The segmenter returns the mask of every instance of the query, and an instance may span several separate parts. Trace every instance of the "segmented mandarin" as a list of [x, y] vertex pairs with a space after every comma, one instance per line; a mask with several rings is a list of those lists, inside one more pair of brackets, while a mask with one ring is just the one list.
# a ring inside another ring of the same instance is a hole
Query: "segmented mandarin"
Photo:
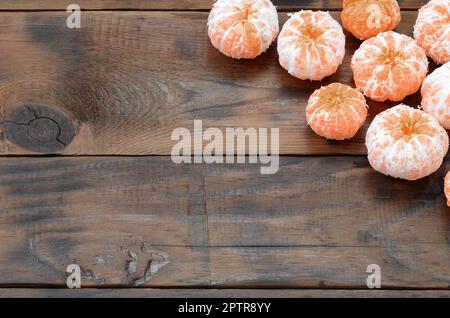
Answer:
[[268, 0], [218, 0], [213, 6], [208, 19], [208, 34], [213, 45], [220, 51], [227, 56], [239, 59], [252, 59], [259, 55], [268, 49], [271, 44], [276, 38], [279, 32], [279, 25], [277, 12], [275, 6]]
[[432, 0], [420, 9], [416, 23], [414, 27], [414, 37], [420, 46], [425, 49], [427, 55], [440, 65], [450, 61], [450, 0]]
[[428, 61], [424, 50], [418, 46], [415, 40], [407, 36], [392, 31], [388, 31], [371, 38], [363, 42], [352, 58], [351, 65], [355, 83], [358, 89], [371, 99], [377, 101], [384, 101], [388, 99], [394, 101], [399, 101], [403, 99], [408, 95], [412, 94], [418, 91], [426, 75], [428, 68]]
[[328, 139], [333, 139], [340, 140], [352, 138], [357, 132], [363, 124], [367, 116], [367, 105], [364, 96], [357, 90], [349, 86], [338, 83], [334, 83], [316, 90], [310, 97], [306, 109], [306, 115], [308, 123], [315, 133]]
[[450, 206], [450, 170], [446, 175], [444, 181], [444, 191], [447, 201], [447, 205]]
[[341, 17], [343, 27], [350, 32], [357, 38], [361, 40], [364, 40], [376, 35], [379, 33], [392, 30], [397, 27], [401, 19], [400, 8], [396, 0], [344, 0], [343, 5], [343, 9]]
[[401, 104], [387, 110], [377, 115], [371, 124], [367, 132], [366, 139], [366, 145], [368, 152], [368, 158], [371, 165], [374, 169], [386, 175], [407, 180], [415, 180], [429, 175], [436, 171], [441, 165], [448, 150], [448, 145], [449, 141], [447, 133], [432, 116], [423, 111]]
[[450, 129], [450, 62], [446, 63], [427, 76], [423, 83], [421, 90], [423, 110], [435, 117], [442, 126], [447, 129]]
[[342, 28], [336, 20], [334, 20], [328, 12], [314, 11], [306, 10], [308, 11], [301, 11], [291, 15], [289, 19], [284, 25], [278, 39], [278, 51], [280, 64], [284, 68], [293, 76], [303, 80], [320, 80], [336, 72], [338, 67], [342, 63], [345, 53], [345, 37]]

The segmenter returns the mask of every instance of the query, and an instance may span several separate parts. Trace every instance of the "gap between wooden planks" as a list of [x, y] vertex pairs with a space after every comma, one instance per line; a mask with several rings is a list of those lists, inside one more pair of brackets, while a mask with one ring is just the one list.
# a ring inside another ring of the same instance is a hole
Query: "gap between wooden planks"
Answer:
[[[364, 158], [357, 157], [311, 158], [282, 156], [280, 170], [275, 176], [260, 175], [256, 165], [174, 165], [168, 157], [114, 157], [4, 158], [0, 159], [0, 286], [65, 286], [65, 267], [72, 262], [82, 267], [82, 284], [87, 287], [127, 287], [131, 286], [166, 287], [216, 287], [341, 288], [366, 288], [367, 264], [378, 264], [382, 270], [382, 288], [448, 289], [450, 285], [449, 232], [450, 217], [442, 191], [442, 179], [449, 166], [448, 161], [433, 175], [416, 182], [394, 180], [372, 170]], [[130, 266], [130, 255], [136, 255], [136, 266]]]
[[346, 298], [373, 298], [377, 297], [390, 298], [425, 298], [430, 297], [434, 298], [439, 297], [446, 298], [450, 297], [450, 291], [446, 290], [358, 290], [308, 289], [304, 290], [294, 289], [159, 289], [155, 288], [117, 289], [99, 289], [87, 288], [78, 290], [58, 289], [20, 288], [0, 288], [0, 297], [16, 298], [31, 297], [59, 298], [60, 297], [68, 298], [72, 297], [93, 298], [108, 298], [112, 297], [135, 298], [239, 298]]
[[[212, 47], [207, 36], [207, 12], [87, 12], [82, 15], [82, 28], [78, 30], [67, 29], [65, 23], [67, 16], [66, 12], [26, 12], [4, 13], [0, 14], [0, 118], [2, 133], [0, 137], [0, 155], [57, 153], [67, 155], [169, 155], [174, 144], [170, 137], [174, 128], [185, 127], [192, 129], [194, 119], [202, 119], [204, 128], [217, 127], [223, 130], [228, 127], [280, 128], [280, 155], [337, 155], [341, 154], [362, 155], [366, 153], [364, 138], [368, 125], [377, 113], [398, 103], [370, 103], [370, 116], [365, 125], [352, 140], [342, 142], [328, 141], [316, 135], [306, 124], [305, 107], [310, 94], [322, 85], [337, 82], [354, 85], [350, 68], [351, 55], [361, 42], [348, 35], [346, 57], [338, 72], [321, 82], [302, 81], [292, 77], [279, 65], [274, 44], [265, 54], [252, 61], [238, 61], [226, 57]], [[5, 122], [28, 123], [30, 114], [15, 116], [29, 106], [44, 107], [41, 113], [48, 117], [54, 112], [60, 126], [50, 130], [45, 122], [38, 138], [30, 139], [19, 147], [15, 141], [21, 138], [16, 131], [6, 132]], [[76, 127], [76, 136], [66, 147], [56, 144], [50, 147], [39, 148], [42, 143], [36, 140], [51, 138], [46, 132], [61, 132], [68, 135], [72, 133], [72, 127]], [[411, 34], [417, 12], [404, 11], [398, 32]], [[415, 107], [421, 103], [419, 93], [405, 99], [405, 103]], [[287, 19], [286, 13], [280, 13], [281, 24]], [[332, 12], [333, 16], [339, 20], [340, 12]]]
[[[80, 5], [82, 9], [87, 10], [185, 10], [210, 10], [214, 0], [166, 0], [162, 1], [146, 0], [77, 0], [76, 3]], [[279, 10], [319, 9], [326, 10], [342, 10], [342, 0], [308, 0], [272, 0]], [[3, 1], [0, 5], [0, 10], [65, 10], [67, 5], [59, 0], [16, 0], [14, 1]], [[428, 1], [422, 0], [398, 0], [400, 6], [403, 10], [412, 9], [410, 10], [418, 9]]]

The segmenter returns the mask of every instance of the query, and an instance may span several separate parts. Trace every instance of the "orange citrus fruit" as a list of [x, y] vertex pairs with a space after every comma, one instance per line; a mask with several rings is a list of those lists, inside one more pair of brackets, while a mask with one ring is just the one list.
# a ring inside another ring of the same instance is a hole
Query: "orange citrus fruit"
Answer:
[[435, 117], [442, 126], [447, 129], [450, 129], [450, 62], [447, 63], [438, 68], [428, 76], [426, 78], [423, 83], [421, 90], [423, 110]]
[[386, 175], [407, 180], [415, 180], [429, 175], [436, 171], [441, 165], [448, 150], [448, 145], [449, 141], [447, 133], [432, 116], [423, 111], [401, 104], [382, 112], [375, 117], [367, 132], [366, 141], [369, 162], [374, 169]]
[[312, 80], [320, 80], [329, 75], [335, 73], [342, 62], [345, 54], [345, 37], [342, 28], [336, 20], [334, 20], [328, 12], [317, 11], [315, 12], [308, 10], [306, 11], [301, 11], [291, 15], [289, 19], [284, 25], [278, 39], [278, 51], [280, 64], [284, 68], [293, 76], [303, 80], [307, 79]]
[[277, 36], [279, 31], [279, 25], [277, 12], [275, 7], [270, 0], [218, 0], [214, 5], [210, 13], [208, 20], [208, 34], [213, 45], [220, 51], [227, 56], [239, 59], [252, 59], [266, 51]]
[[342, 140], [352, 138], [357, 132], [363, 124], [367, 116], [367, 105], [364, 96], [357, 90], [349, 86], [338, 83], [334, 83], [316, 90], [310, 97], [306, 109], [306, 115], [308, 123], [315, 133], [328, 139]]
[[444, 181], [444, 191], [447, 201], [447, 205], [450, 206], [450, 170], [446, 175]]
[[415, 40], [407, 36], [391, 31], [387, 31], [379, 34], [363, 42], [358, 50], [356, 50], [352, 58], [351, 67], [357, 88], [367, 96], [373, 100], [382, 102], [388, 99], [394, 101], [399, 101], [403, 99], [408, 95], [412, 94], [418, 91], [426, 75], [428, 68], [428, 61], [424, 50], [418, 46]]
[[414, 37], [420, 46], [425, 49], [427, 55], [440, 65], [450, 61], [450, 0], [432, 0], [422, 7], [419, 11], [418, 17], [414, 29]]
[[398, 26], [401, 18], [400, 8], [396, 0], [344, 0], [343, 5], [343, 9], [341, 17], [343, 27], [350, 32], [357, 38], [361, 40], [364, 40], [376, 35], [379, 33], [392, 30]]

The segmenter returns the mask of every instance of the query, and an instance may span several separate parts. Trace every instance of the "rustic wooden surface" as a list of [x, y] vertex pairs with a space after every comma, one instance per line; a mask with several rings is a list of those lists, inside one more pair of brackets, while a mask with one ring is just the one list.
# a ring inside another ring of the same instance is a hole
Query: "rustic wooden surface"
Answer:
[[[354, 86], [350, 65], [351, 56], [361, 42], [347, 35], [347, 55], [337, 73], [320, 82], [302, 81], [292, 77], [279, 65], [275, 45], [266, 53], [253, 61], [240, 61], [227, 58], [213, 48], [208, 39], [206, 25], [208, 12], [84, 12], [81, 30], [72, 30], [65, 27], [66, 12], [17, 12], [0, 13], [0, 42], [3, 46], [0, 50], [0, 120], [7, 121], [0, 129], [7, 130], [0, 137], [0, 154], [60, 153], [64, 154], [115, 155], [170, 154], [173, 143], [170, 137], [174, 128], [185, 127], [192, 129], [194, 119], [203, 119], [203, 127], [275, 127], [280, 128], [280, 153], [293, 155], [330, 154], [365, 154], [364, 138], [367, 127], [374, 115], [385, 109], [398, 103], [369, 103], [370, 118], [354, 139], [344, 142], [328, 141], [315, 135], [306, 123], [305, 106], [312, 91], [320, 86], [339, 81]], [[72, 124], [59, 123], [62, 132], [71, 134], [75, 126], [76, 135], [67, 146], [56, 141], [52, 135], [24, 140], [7, 133], [8, 129], [26, 131], [35, 127], [27, 124], [31, 118], [27, 109], [30, 105], [38, 110], [43, 107], [52, 109]], [[399, 33], [411, 34], [417, 11], [403, 12]], [[405, 99], [405, 103], [415, 107], [420, 104], [419, 93]], [[282, 23], [287, 19], [286, 13], [279, 13]], [[340, 12], [332, 12], [333, 16], [339, 20]], [[22, 118], [17, 118], [16, 112], [25, 113]], [[170, 20], [170, 28], [165, 27]]]
[[422, 298], [426, 297], [441, 298], [446, 298], [450, 297], [450, 291], [446, 290], [380, 290], [376, 289], [370, 290], [347, 290], [313, 289], [173, 289], [141, 288], [122, 290], [124, 289], [110, 289], [106, 288], [98, 289], [56, 289], [22, 288], [18, 289], [10, 288], [8, 289], [0, 289], [0, 297], [22, 298], [25, 297], [36, 298], [40, 297], [57, 298], [79, 298], [106, 298], [117, 297], [140, 298], [209, 298], [213, 297], [224, 298], [329, 298], [377, 298], [381, 297], [388, 298]]
[[[383, 267], [383, 286], [387, 288], [448, 288], [450, 280], [449, 235], [450, 215], [442, 197], [441, 180], [449, 167], [447, 163], [434, 175], [417, 182], [395, 181], [372, 170], [364, 157], [282, 157], [280, 171], [275, 175], [260, 175], [258, 167], [250, 165], [174, 165], [169, 157], [91, 157], [87, 158], [36, 158], [23, 161], [16, 158], [3, 158], [0, 167], [0, 284], [65, 285], [65, 265], [75, 262], [82, 267], [84, 286], [199, 286], [242, 287], [246, 286], [287, 287], [366, 287], [366, 265], [374, 263]], [[133, 254], [138, 258], [135, 272], [129, 272]]]
[[[365, 158], [364, 135], [372, 116], [394, 104], [370, 102], [370, 119], [353, 141], [329, 142], [316, 136], [306, 125], [304, 110], [307, 99], [315, 88], [337, 81], [353, 85], [349, 64], [351, 55], [360, 43], [347, 33], [347, 57], [337, 73], [318, 84], [291, 78], [278, 64], [275, 46], [254, 61], [238, 61], [226, 58], [212, 48], [206, 35], [206, 20], [212, 0], [171, 1], [78, 1], [83, 9], [81, 30], [70, 30], [65, 27], [65, 3], [57, 0], [0, 0], [0, 146], [0, 297], [111, 296], [148, 297], [192, 296], [323, 297], [450, 297], [450, 214], [442, 194], [442, 179], [450, 165], [448, 159], [437, 173], [417, 182], [398, 181], [373, 172]], [[192, 127], [193, 119], [202, 119], [205, 127], [280, 127], [280, 171], [274, 175], [260, 175], [258, 165], [174, 165], [168, 155], [173, 144], [169, 136], [175, 127]], [[308, 8], [333, 10], [332, 15], [339, 20], [341, 1], [275, 1], [281, 11]], [[411, 34], [418, 8], [427, 1], [400, 1], [403, 11], [399, 33]], [[75, 292], [65, 290], [65, 267], [73, 262], [82, 266], [82, 285], [91, 288]], [[367, 264], [378, 263], [382, 269], [382, 290], [366, 290]], [[406, 103], [416, 107], [421, 100], [417, 94], [406, 99]], [[286, 12], [279, 12], [281, 22], [286, 21]]]
[[[77, 0], [76, 2], [83, 10], [179, 10], [210, 10], [214, 0], [164, 0], [160, 1], [152, 0]], [[65, 10], [69, 2], [58, 0], [3, 0], [0, 4], [0, 10]], [[276, 5], [278, 10], [318, 9], [331, 10], [338, 10], [342, 9], [342, 0], [271, 0]], [[399, 0], [402, 10], [419, 9], [426, 1], [420, 0]]]

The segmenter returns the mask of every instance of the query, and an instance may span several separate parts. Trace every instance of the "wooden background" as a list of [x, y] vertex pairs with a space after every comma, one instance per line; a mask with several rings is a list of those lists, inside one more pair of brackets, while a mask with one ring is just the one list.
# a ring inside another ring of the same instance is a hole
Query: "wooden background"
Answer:
[[[206, 20], [213, 1], [77, 0], [82, 9], [81, 29], [66, 28], [66, 2], [58, 0], [0, 0], [0, 296], [225, 296], [296, 296], [389, 297], [450, 296], [450, 215], [442, 191], [443, 176], [450, 167], [449, 159], [434, 175], [416, 182], [398, 181], [372, 171], [365, 156], [364, 135], [374, 115], [395, 104], [369, 102], [369, 120], [352, 141], [334, 142], [317, 137], [306, 124], [305, 108], [308, 97], [318, 87], [337, 81], [354, 86], [349, 65], [352, 53], [362, 43], [347, 33], [347, 56], [337, 73], [319, 82], [301, 81], [290, 76], [278, 64], [275, 45], [255, 60], [240, 61], [227, 58], [212, 47], [207, 36]], [[194, 118], [203, 120], [204, 127], [280, 127], [280, 171], [274, 175], [260, 175], [258, 165], [175, 165], [170, 158], [172, 130], [177, 127], [192, 128]], [[329, 10], [339, 20], [342, 1], [300, 1], [276, 0], [281, 24], [287, 20], [287, 13], [304, 8]], [[402, 21], [396, 31], [411, 35], [418, 9], [427, 1], [401, 0]], [[72, 262], [82, 267], [82, 285], [90, 289], [65, 290], [65, 267]], [[372, 262], [381, 266], [383, 290], [367, 290], [365, 268]], [[413, 107], [421, 103], [417, 93], [404, 101]]]

